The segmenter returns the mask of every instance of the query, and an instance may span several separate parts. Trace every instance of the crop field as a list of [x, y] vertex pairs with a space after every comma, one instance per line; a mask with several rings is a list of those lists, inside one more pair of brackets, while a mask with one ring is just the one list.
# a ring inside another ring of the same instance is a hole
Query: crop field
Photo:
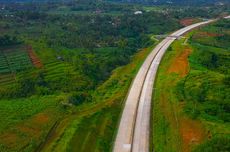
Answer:
[[33, 68], [33, 64], [32, 63], [25, 47], [23, 46], [13, 46], [15, 47], [6, 48], [2, 48], [0, 54], [0, 86], [8, 85], [13, 83], [16, 79], [16, 73], [17, 73], [24, 70]]
[[54, 81], [58, 79], [60, 79], [66, 76], [66, 75], [69, 71], [69, 74], [74, 73], [74, 70], [72, 66], [71, 68], [71, 65], [67, 63], [59, 61], [53, 62], [45, 64], [44, 68], [45, 72], [45, 77], [47, 80], [48, 81]]
[[0, 73], [13, 73], [22, 70], [27, 69], [32, 67], [32, 64], [30, 59], [26, 50], [27, 49], [22, 46], [18, 46], [18, 47], [3, 49], [1, 50], [0, 61]]
[[9, 73], [10, 74], [0, 74], [0, 86], [7, 86], [15, 82], [15, 79], [13, 74]]
[[[222, 20], [202, 28], [191, 32], [186, 35], [189, 39], [187, 43], [185, 43], [187, 38], [183, 38], [173, 43], [171, 47], [166, 53], [160, 66], [155, 86], [153, 105], [153, 114], [152, 118], [153, 124], [152, 136], [153, 146], [155, 150], [160, 152], [167, 151], [192, 151], [196, 152], [201, 151], [212, 151], [213, 149], [217, 150], [228, 151], [229, 147], [229, 136], [230, 132], [229, 117], [229, 111], [227, 110], [229, 106], [229, 97], [228, 93], [229, 88], [228, 84], [229, 74], [229, 44], [226, 39], [229, 35], [229, 28], [226, 27], [230, 21]], [[220, 46], [219, 44], [224, 44]]]

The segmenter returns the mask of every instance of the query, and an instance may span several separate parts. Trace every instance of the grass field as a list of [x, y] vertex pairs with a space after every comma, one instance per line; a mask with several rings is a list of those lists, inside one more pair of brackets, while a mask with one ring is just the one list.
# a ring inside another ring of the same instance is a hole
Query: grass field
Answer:
[[[184, 44], [185, 39], [181, 39], [173, 43], [171, 47], [166, 53], [159, 68], [159, 72], [157, 78], [154, 92], [152, 122], [152, 147], [155, 151], [162, 152], [166, 151], [170, 152], [185, 151], [183, 152], [194, 151], [221, 151], [229, 150], [229, 144], [224, 144], [229, 142], [230, 125], [229, 124], [229, 111], [227, 110], [229, 106], [229, 96], [227, 92], [229, 92], [228, 80], [229, 74], [229, 44], [224, 40], [218, 37], [227, 37], [229, 29], [225, 27], [220, 28], [218, 24], [223, 23], [228, 24], [228, 21], [221, 21], [189, 33], [186, 37], [190, 37], [188, 43]], [[219, 41], [224, 44], [221, 48], [210, 42], [214, 39], [216, 45]], [[200, 33], [208, 32], [204, 35], [202, 37]], [[217, 30], [219, 34], [212, 33]]]

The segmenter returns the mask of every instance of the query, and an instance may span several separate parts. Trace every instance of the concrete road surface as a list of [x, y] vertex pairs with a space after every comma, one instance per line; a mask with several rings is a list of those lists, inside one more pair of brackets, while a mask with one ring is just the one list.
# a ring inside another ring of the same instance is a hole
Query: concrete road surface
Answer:
[[208, 21], [199, 23], [191, 25], [187, 27], [181, 29], [173, 33], [156, 46], [146, 59], [141, 67], [138, 72], [130, 88], [125, 104], [119, 126], [118, 130], [113, 149], [113, 152], [149, 152], [149, 139], [150, 133], [149, 135], [150, 125], [150, 115], [152, 95], [154, 81], [159, 64], [165, 52], [172, 42], [177, 38], [183, 34], [194, 28], [207, 24], [215, 20], [210, 20]]

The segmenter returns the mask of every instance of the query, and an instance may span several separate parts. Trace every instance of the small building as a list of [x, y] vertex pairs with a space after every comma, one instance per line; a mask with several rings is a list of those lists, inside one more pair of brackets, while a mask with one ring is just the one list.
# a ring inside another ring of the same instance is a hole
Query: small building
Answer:
[[135, 11], [134, 14], [136, 15], [143, 14], [143, 12], [141, 11]]

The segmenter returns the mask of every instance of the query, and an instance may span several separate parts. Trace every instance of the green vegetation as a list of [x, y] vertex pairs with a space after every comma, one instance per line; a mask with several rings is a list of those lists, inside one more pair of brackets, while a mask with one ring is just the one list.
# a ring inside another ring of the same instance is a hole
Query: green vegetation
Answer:
[[[149, 12], [139, 15], [134, 15], [134, 13], [139, 7], [128, 5], [99, 2], [97, 6], [87, 1], [83, 1], [78, 3], [39, 3], [41, 4], [31, 3], [20, 4], [10, 3], [1, 5], [0, 24], [1, 59], [2, 58], [0, 66], [0, 101], [2, 105], [1, 116], [8, 115], [0, 120], [5, 123], [0, 126], [0, 151], [16, 151], [20, 150], [29, 151], [39, 150], [52, 151], [56, 149], [64, 151], [68, 150], [72, 151], [75, 150], [75, 142], [82, 146], [82, 151], [89, 151], [93, 149], [86, 149], [94, 146], [98, 151], [106, 151], [110, 150], [123, 102], [133, 77], [150, 50], [139, 51], [143, 48], [152, 46], [155, 42], [150, 39], [149, 34], [159, 34], [172, 31], [180, 27], [179, 22], [175, 19], [161, 13]], [[162, 19], [162, 15], [166, 17], [167, 21]], [[133, 54], [138, 55], [132, 59]], [[171, 26], [167, 26], [169, 22]]]
[[201, 145], [197, 146], [193, 151], [198, 152], [207, 152], [222, 151], [220, 152], [225, 151], [229, 151], [230, 147], [229, 143], [230, 141], [229, 137], [227, 135], [226, 137], [224, 136], [220, 137], [215, 137], [212, 139], [206, 142]]
[[14, 73], [18, 71], [20, 71], [31, 68], [32, 66], [32, 64], [28, 55], [26, 51], [26, 49], [21, 46], [17, 46], [17, 47], [2, 49], [0, 57], [1, 61], [0, 66], [1, 64], [0, 71], [1, 74], [8, 73]]
[[[4, 105], [4, 111], [3, 115], [10, 115], [4, 120], [7, 126], [2, 126], [0, 145], [2, 151], [12, 151], [20, 149], [27, 151], [39, 150], [49, 151], [58, 150], [80, 150], [75, 148], [76, 143], [81, 147], [82, 151], [89, 151], [94, 149], [87, 149], [93, 147], [99, 151], [107, 151], [111, 149], [113, 139], [123, 102], [132, 79], [151, 48], [137, 52], [140, 48], [152, 46], [154, 42], [149, 38], [148, 34], [157, 34], [158, 29], [166, 28], [167, 21], [162, 21], [161, 25], [147, 26], [141, 22], [151, 21], [154, 25], [160, 18], [160, 14], [155, 14], [153, 18], [151, 13], [139, 16], [135, 16], [131, 14], [118, 16], [101, 14], [97, 15], [88, 14], [68, 14], [67, 18], [65, 14], [42, 13], [32, 12], [27, 13], [16, 10], [13, 7], [11, 11], [14, 15], [12, 20], [4, 17], [0, 25], [2, 31], [6, 32], [12, 36], [16, 35], [18, 39], [22, 40], [22, 47], [26, 45], [34, 47], [32, 57], [36, 56], [38, 60], [43, 64], [38, 69], [31, 59], [30, 68], [2, 74], [0, 76], [13, 75], [13, 80], [10, 84], [6, 86], [0, 83], [1, 87], [0, 92], [1, 100]], [[20, 109], [20, 105], [31, 100], [33, 101], [27, 111]], [[174, 24], [165, 31], [174, 30], [179, 26], [176, 20], [169, 20]], [[10, 51], [14, 53], [19, 49], [19, 45], [10, 44]], [[15, 119], [17, 114], [12, 111], [22, 111], [22, 118]], [[44, 120], [39, 120], [35, 123], [32, 119], [36, 119], [41, 115]], [[30, 52], [25, 52], [24, 57], [32, 56]], [[43, 29], [42, 33], [38, 33], [39, 29]], [[6, 128], [11, 128], [17, 132], [9, 130]], [[12, 106], [13, 110], [6, 110]], [[21, 134], [26, 134], [22, 139]], [[41, 104], [45, 105], [40, 109]], [[129, 28], [131, 23], [133, 28]], [[23, 20], [23, 23], [17, 20]], [[97, 23], [101, 23], [100, 27]], [[154, 29], [156, 32], [152, 33]], [[6, 52], [5, 48], [2, 49]]]
[[[115, 70], [111, 76], [107, 81], [97, 88], [93, 94], [92, 99], [95, 103], [85, 103], [79, 106], [74, 110], [74, 114], [71, 118], [67, 118], [62, 121], [60, 126], [63, 127], [57, 129], [59, 133], [59, 137], [53, 140], [51, 145], [45, 145], [43, 149], [45, 151], [58, 150], [61, 148], [68, 149], [71, 151], [110, 151], [112, 147], [114, 135], [117, 128], [117, 123], [119, 119], [121, 109], [133, 77], [134, 77], [142, 63], [145, 58], [151, 50], [151, 48], [142, 51], [135, 55], [130, 64], [119, 68]], [[72, 118], [75, 121], [71, 121]], [[61, 126], [65, 125], [66, 127]]]
[[4, 35], [0, 37], [0, 46], [6, 46], [15, 45], [20, 43], [17, 39], [16, 37], [11, 37], [8, 35]]
[[[42, 89], [47, 94], [51, 94], [61, 92], [74, 93], [75, 91], [84, 92], [89, 92], [94, 89], [103, 82], [110, 76], [112, 70], [119, 66], [129, 63], [131, 57], [138, 49], [146, 47], [153, 43], [148, 34], [160, 34], [162, 31], [167, 32], [180, 28], [177, 20], [166, 16], [167, 20], [161, 20], [163, 13], [146, 12], [141, 15], [134, 15], [135, 6], [112, 4], [107, 5], [122, 8], [117, 11], [124, 12], [128, 11], [129, 13], [122, 15], [105, 14], [101, 13], [97, 14], [72, 14], [68, 12], [59, 14], [53, 14], [48, 11], [39, 11], [47, 8], [45, 7], [49, 4], [43, 3], [39, 5], [31, 4], [23, 5], [18, 8], [13, 4], [7, 4], [9, 5], [3, 13], [8, 13], [9, 17], [2, 15], [2, 20], [0, 26], [3, 35], [6, 33], [12, 37], [16, 37], [28, 45], [33, 47], [35, 53], [44, 65], [41, 69], [34, 70], [28, 69], [25, 74], [21, 73], [16, 74], [15, 88], [21, 88], [22, 79], [30, 80], [31, 83], [29, 88], [36, 88], [22, 96], [39, 95]], [[2, 97], [11, 98], [17, 96], [11, 87], [4, 87], [0, 93]], [[81, 5], [88, 11], [94, 11], [96, 7], [89, 7], [87, 2], [82, 2]], [[52, 2], [49, 7], [53, 6], [54, 11], [63, 5], [58, 3], [55, 6]], [[106, 9], [107, 3], [96, 9], [102, 10]], [[31, 7], [36, 7], [32, 12], [30, 9]], [[65, 7], [69, 7], [70, 3], [67, 3]], [[70, 5], [74, 7], [81, 7], [77, 5]], [[22, 66], [25, 64], [17, 64], [17, 66]], [[171, 26], [166, 26], [170, 23]], [[29, 55], [24, 54], [25, 57]]]
[[159, 70], [154, 92], [153, 109], [153, 146], [156, 151], [191, 151], [193, 148], [193, 151], [229, 151], [229, 115], [229, 81], [229, 59], [230, 55], [229, 50], [229, 20], [220, 20], [220, 21], [191, 32], [187, 36], [189, 37], [188, 44], [183, 43], [187, 41], [183, 39], [175, 42], [165, 55]]
[[[193, 117], [198, 117], [200, 116], [207, 120], [212, 120], [216, 121], [221, 120], [225, 122], [229, 122], [229, 118], [230, 114], [228, 108], [229, 110], [229, 94], [226, 92], [230, 92], [228, 80], [230, 76], [229, 69], [230, 63], [229, 59], [230, 55], [229, 50], [230, 47], [228, 37], [230, 36], [228, 33], [229, 29], [227, 26], [223, 26], [223, 24], [229, 24], [229, 21], [223, 20], [219, 22], [207, 27], [202, 30], [205, 32], [214, 32], [213, 29], [217, 32], [209, 35], [213, 36], [211, 41], [214, 43], [206, 42], [208, 38], [203, 38], [203, 41], [199, 40], [202, 38], [196, 38], [196, 34], [199, 35], [199, 31], [193, 33], [191, 40], [191, 44], [193, 48], [193, 52], [189, 59], [192, 69], [189, 74], [185, 79], [180, 81], [183, 83], [183, 99], [181, 100], [189, 101], [188, 105], [185, 108], [187, 112], [193, 115]], [[216, 44], [223, 44], [220, 46]], [[210, 30], [207, 29], [210, 28]]]
[[[18, 3], [8, 3], [0, 2], [0, 114], [1, 118], [0, 131], [0, 151], [88, 151], [110, 151], [125, 97], [132, 80], [145, 58], [156, 43], [151, 37], [171, 32], [181, 27], [180, 20], [184, 18], [191, 18], [208, 17], [209, 9], [201, 10], [202, 14], [196, 12], [196, 8], [184, 8], [179, 10], [177, 6], [169, 9], [165, 6], [154, 9], [139, 5], [123, 4], [100, 1], [81, 0], [77, 1]], [[216, 7], [210, 7], [214, 14], [227, 8], [213, 9]], [[142, 11], [142, 14], [135, 15], [134, 11]], [[195, 10], [188, 15], [188, 10]], [[223, 64], [218, 70], [225, 68]], [[216, 60], [215, 55], [211, 60]], [[227, 41], [221, 40], [223, 44]]]
[[42, 140], [47, 133], [50, 127], [57, 121], [58, 117], [57, 117], [62, 111], [62, 107], [56, 103], [56, 96], [45, 96], [43, 97], [33, 97], [25, 99], [21, 99], [3, 100], [0, 101], [1, 109], [0, 107], [1, 114], [0, 114], [2, 122], [0, 126], [0, 150], [8, 152], [9, 151], [16, 151], [19, 149], [24, 149], [24, 151], [32, 151], [37, 144]]

